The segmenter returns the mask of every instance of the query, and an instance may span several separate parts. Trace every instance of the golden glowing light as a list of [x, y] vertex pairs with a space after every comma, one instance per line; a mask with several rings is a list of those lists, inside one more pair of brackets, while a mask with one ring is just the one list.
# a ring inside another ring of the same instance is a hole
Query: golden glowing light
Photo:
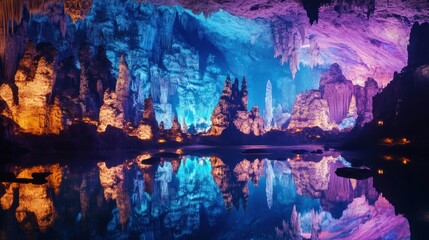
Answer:
[[175, 138], [175, 141], [178, 142], [182, 142], [183, 140], [183, 138], [178, 136], [178, 137]]
[[392, 161], [393, 160], [393, 156], [391, 155], [385, 155], [384, 154], [383, 159], [387, 161]]
[[385, 123], [381, 120], [380, 119], [377, 123], [378, 126], [383, 126], [384, 124]]
[[383, 141], [383, 143], [390, 145], [394, 143], [394, 139], [392, 138], [384, 138]]
[[293, 132], [297, 133], [302, 131], [302, 129], [301, 128], [297, 128], [293, 130], [295, 131]]
[[384, 170], [383, 169], [379, 169], [378, 168], [377, 173], [380, 175], [384, 174]]
[[408, 144], [412, 142], [408, 139], [404, 137], [405, 138], [401, 138], [399, 141], [400, 144], [405, 144], [403, 145]]
[[295, 160], [301, 160], [302, 159], [300, 154], [297, 154], [295, 158]]
[[405, 157], [403, 157], [402, 156], [401, 161], [404, 165], [406, 165], [411, 162], [409, 158]]
[[179, 148], [178, 150], [177, 148], [176, 152], [175, 150], [176, 154], [181, 154], [179, 155], [183, 154], [183, 150]]
[[165, 143], [167, 141], [164, 139], [158, 139], [158, 143]]

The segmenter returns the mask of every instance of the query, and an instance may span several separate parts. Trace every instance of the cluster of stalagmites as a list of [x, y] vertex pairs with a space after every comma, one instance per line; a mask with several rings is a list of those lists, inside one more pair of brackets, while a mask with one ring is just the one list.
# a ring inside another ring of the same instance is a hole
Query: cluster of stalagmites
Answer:
[[[40, 44], [36, 47], [30, 41], [20, 62], [13, 82], [0, 85], [0, 114], [4, 116], [3, 123], [10, 121], [16, 123], [20, 132], [37, 135], [52, 134], [58, 134], [69, 126], [81, 121], [91, 124], [97, 125], [98, 132], [105, 132], [109, 126], [123, 130], [127, 135], [136, 137], [143, 140], [154, 140], [161, 132], [155, 117], [154, 105], [151, 96], [144, 100], [144, 110], [141, 116], [136, 116], [132, 109], [133, 103], [130, 91], [130, 73], [125, 58], [121, 57], [119, 65], [119, 72], [116, 84], [111, 75], [111, 65], [103, 48], [98, 49], [97, 54], [93, 54], [91, 48], [84, 44], [79, 48], [78, 55], [79, 69], [74, 68], [76, 60], [71, 57], [58, 63], [58, 53], [50, 44]], [[183, 141], [185, 137], [176, 117], [172, 129], [165, 132], [164, 137], [170, 140]]]
[[225, 82], [222, 94], [217, 105], [214, 110], [211, 117], [212, 125], [209, 133], [212, 135], [220, 135], [222, 131], [228, 128], [235, 128], [245, 134], [249, 134], [251, 133], [257, 136], [261, 135], [265, 133], [264, 125], [264, 121], [260, 114], [258, 106], [253, 106], [250, 112], [247, 111], [248, 103], [248, 95], [246, 79], [243, 78], [241, 86], [241, 90], [239, 90], [239, 83], [237, 77], [232, 85], [230, 77], [228, 76]]
[[351, 81], [345, 78], [338, 64], [332, 64], [328, 72], [324, 73], [321, 77], [318, 90], [310, 90], [297, 95], [292, 112], [288, 129], [300, 129], [310, 127], [318, 127], [327, 131], [336, 128], [345, 129], [354, 127], [354, 121], [361, 126], [372, 120], [372, 98], [378, 93], [379, 89], [377, 83], [374, 79], [370, 78], [366, 81], [364, 86], [353, 85]]

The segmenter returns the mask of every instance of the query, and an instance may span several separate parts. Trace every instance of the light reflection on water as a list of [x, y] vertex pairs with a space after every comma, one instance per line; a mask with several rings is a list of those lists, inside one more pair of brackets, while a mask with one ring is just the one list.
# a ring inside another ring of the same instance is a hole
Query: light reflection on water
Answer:
[[[7, 192], [0, 198], [5, 224], [21, 226], [12, 230], [3, 229], [2, 233], [10, 239], [29, 238], [53, 239], [59, 236], [64, 239], [88, 238], [113, 239], [166, 239], [183, 238], [206, 239], [298, 239], [303, 237], [310, 239], [404, 239], [410, 238], [410, 229], [407, 219], [400, 215], [396, 215], [394, 207], [373, 188], [373, 179], [357, 180], [338, 177], [334, 172], [337, 168], [350, 165], [342, 156], [324, 155], [320, 161], [289, 159], [284, 161], [270, 160], [266, 158], [246, 159], [233, 163], [226, 162], [220, 156], [202, 157], [186, 155], [175, 158], [160, 158], [161, 163], [144, 162], [151, 155], [142, 155], [115, 166], [100, 162], [93, 168], [84, 172], [72, 171], [65, 166], [61, 168], [58, 164], [17, 170], [23, 174], [34, 172], [39, 168], [57, 170], [56, 180], [42, 186], [3, 183]], [[13, 189], [18, 189], [19, 206], [13, 204]]]

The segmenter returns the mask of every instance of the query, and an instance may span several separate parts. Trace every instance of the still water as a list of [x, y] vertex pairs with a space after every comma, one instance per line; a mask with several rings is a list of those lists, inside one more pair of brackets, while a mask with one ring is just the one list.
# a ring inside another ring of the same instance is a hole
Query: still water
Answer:
[[[242, 147], [226, 149], [171, 149], [160, 153], [156, 151], [140, 153], [134, 156], [87, 159], [83, 161], [60, 161], [39, 165], [4, 166], [2, 170], [12, 172], [19, 178], [30, 178], [33, 172], [51, 172], [45, 184], [19, 183], [3, 183], [0, 192], [1, 239], [411, 239], [421, 239], [419, 226], [425, 223], [425, 209], [421, 210], [422, 217], [414, 228], [410, 228], [410, 221], [402, 212], [414, 219], [414, 215], [402, 209], [400, 213], [386, 196], [373, 185], [376, 178], [385, 186], [383, 178], [389, 168], [380, 164], [373, 168], [374, 176], [363, 180], [358, 180], [339, 177], [334, 173], [337, 168], [351, 165], [344, 155], [338, 152], [311, 153], [311, 147], [306, 151], [293, 151], [284, 148], [253, 151]], [[383, 155], [380, 160], [400, 165], [412, 164], [410, 158], [404, 163], [402, 157]], [[403, 204], [400, 199], [392, 197], [399, 205]], [[382, 189], [392, 192], [391, 186]]]

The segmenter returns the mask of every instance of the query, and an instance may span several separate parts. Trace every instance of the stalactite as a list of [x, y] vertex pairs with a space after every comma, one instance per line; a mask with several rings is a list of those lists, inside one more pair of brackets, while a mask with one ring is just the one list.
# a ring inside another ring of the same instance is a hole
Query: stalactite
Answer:
[[280, 57], [281, 64], [288, 63], [293, 77], [294, 78], [296, 73], [299, 69], [299, 60], [298, 56], [299, 50], [305, 36], [300, 35], [305, 31], [297, 29], [291, 21], [278, 17], [272, 23], [272, 36], [274, 44], [274, 51], [275, 49], [274, 57]]

